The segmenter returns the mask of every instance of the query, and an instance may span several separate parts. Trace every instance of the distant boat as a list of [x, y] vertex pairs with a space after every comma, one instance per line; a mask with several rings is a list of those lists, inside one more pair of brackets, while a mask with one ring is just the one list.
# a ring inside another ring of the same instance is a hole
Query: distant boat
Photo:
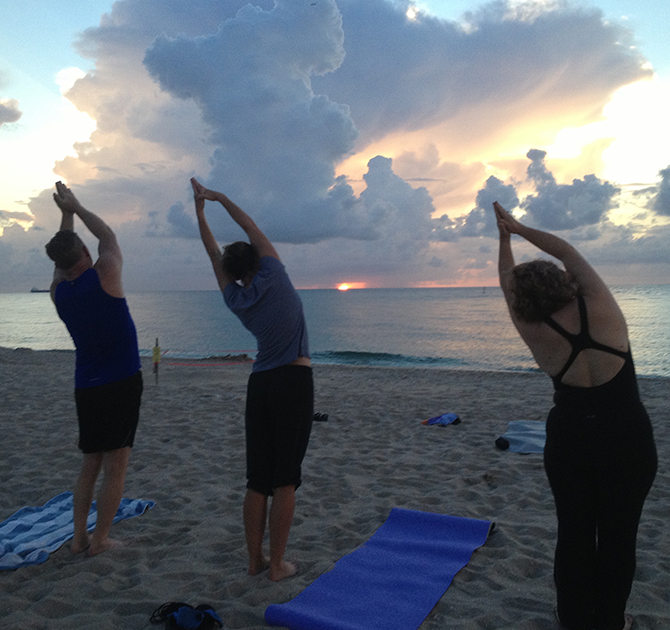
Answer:
[[51, 291], [48, 289], [41, 289], [34, 287], [29, 291], [32, 293], [48, 293]]

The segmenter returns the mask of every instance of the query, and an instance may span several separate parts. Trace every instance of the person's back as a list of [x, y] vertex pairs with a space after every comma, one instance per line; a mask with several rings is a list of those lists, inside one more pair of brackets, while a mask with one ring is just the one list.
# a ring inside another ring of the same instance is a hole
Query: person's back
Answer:
[[[114, 232], [102, 219], [82, 206], [67, 186], [57, 181], [54, 199], [62, 214], [60, 230], [46, 246], [47, 254], [55, 263], [51, 294], [59, 315], [68, 328], [76, 348], [75, 399], [79, 429], [79, 447], [83, 453], [82, 467], [73, 493], [74, 534], [71, 552], [95, 555], [120, 544], [109, 537], [109, 531], [121, 500], [128, 462], [138, 422], [143, 386], [136, 331], [125, 300], [121, 278], [122, 254]], [[94, 262], [87, 248], [73, 230], [76, 215], [98, 240], [98, 259]], [[93, 535], [88, 535], [88, 519], [97, 479], [102, 469], [104, 477], [97, 498], [97, 519]]]
[[[629, 351], [627, 328], [622, 313], [611, 295], [608, 291], [583, 295], [586, 316], [580, 314], [579, 298], [576, 298], [540, 322], [515, 321], [518, 330], [531, 351], [539, 366], [553, 378], [560, 376], [560, 384], [576, 387], [596, 387], [608, 382], [618, 373], [626, 360], [621, 354]], [[570, 336], [579, 337], [586, 325], [591, 341], [615, 351], [611, 352], [603, 348], [585, 346], [576, 356], [572, 357], [574, 345], [568, 337], [546, 320], [551, 320]]]
[[[657, 457], [650, 420], [640, 399], [625, 320], [609, 289], [591, 266], [569, 243], [550, 233], [524, 226], [495, 202], [494, 206], [500, 235], [499, 260], [500, 282], [513, 322], [541, 368], [551, 376], [555, 386], [554, 405], [547, 416], [544, 464], [556, 505], [558, 525], [554, 572], [557, 595], [556, 617], [561, 628], [595, 628], [599, 630], [628, 630], [634, 621], [625, 611], [635, 571], [635, 543], [642, 507], [656, 473]], [[510, 239], [515, 233], [562, 262], [565, 270], [543, 259], [515, 265]]]
[[[283, 559], [295, 508], [295, 491], [301, 484], [301, 466], [308, 444], [313, 416], [314, 389], [306, 325], [301, 301], [288, 276], [274, 246], [250, 217], [224, 194], [206, 188], [192, 177], [196, 215], [202, 240], [226, 303], [258, 341], [258, 355], [248, 382], [245, 415], [247, 492], [244, 499], [243, 516], [249, 560], [248, 574], [256, 575], [269, 568], [270, 580], [278, 581], [294, 575], [298, 570], [295, 564]], [[237, 242], [230, 245], [222, 252], [205, 218], [206, 200], [219, 202], [233, 220], [248, 235], [249, 243]], [[264, 554], [262, 545], [269, 515], [270, 549], [269, 558]]]
[[270, 256], [260, 258], [260, 268], [248, 286], [242, 287], [235, 283], [228, 283], [223, 293], [226, 304], [239, 318], [244, 326], [256, 337], [258, 345], [258, 353], [253, 366], [253, 372], [276, 368], [291, 363], [300, 357], [309, 356], [308, 335], [301, 301], [287, 274], [281, 261]]
[[96, 386], [119, 381], [136, 373], [141, 368], [140, 363], [136, 330], [125, 299], [109, 295], [101, 286], [97, 271], [92, 267], [70, 282], [62, 280], [55, 288], [54, 300], [59, 315], [66, 325], [72, 337], [76, 350], [75, 386], [79, 388]]

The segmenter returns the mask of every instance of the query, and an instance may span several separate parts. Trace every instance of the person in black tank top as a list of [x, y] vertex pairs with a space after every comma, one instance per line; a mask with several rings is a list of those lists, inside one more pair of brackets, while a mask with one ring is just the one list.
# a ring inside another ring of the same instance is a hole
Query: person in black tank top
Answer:
[[[500, 234], [499, 270], [501, 286], [508, 304], [512, 321], [542, 369], [551, 376], [554, 386], [554, 407], [549, 411], [544, 456], [545, 468], [555, 501], [558, 523], [554, 576], [557, 594], [556, 619], [564, 630], [629, 630], [634, 620], [625, 611], [634, 576], [636, 539], [642, 508], [656, 473], [657, 457], [650, 420], [640, 398], [625, 321], [609, 290], [585, 259], [568, 242], [546, 232], [523, 226], [496, 203], [494, 207]], [[565, 264], [565, 271], [545, 259], [515, 265], [509, 235], [517, 234]], [[591, 333], [587, 305], [598, 315]]]

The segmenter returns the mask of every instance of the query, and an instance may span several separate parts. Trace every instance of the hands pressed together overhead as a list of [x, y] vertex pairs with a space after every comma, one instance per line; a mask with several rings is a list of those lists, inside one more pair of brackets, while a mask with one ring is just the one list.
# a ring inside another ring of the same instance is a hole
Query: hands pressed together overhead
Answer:
[[217, 201], [217, 193], [205, 187], [193, 177], [190, 180], [194, 193], [194, 199], [196, 203], [196, 209], [203, 207], [206, 200], [213, 201]]
[[79, 203], [75, 196], [67, 186], [60, 181], [56, 182], [56, 191], [53, 195], [54, 200], [62, 212], [67, 213], [74, 214], [74, 213], [79, 205]]
[[512, 234], [518, 234], [523, 225], [509, 213], [496, 201], [493, 204], [494, 211], [496, 215], [499, 232], [501, 238], [508, 238]]

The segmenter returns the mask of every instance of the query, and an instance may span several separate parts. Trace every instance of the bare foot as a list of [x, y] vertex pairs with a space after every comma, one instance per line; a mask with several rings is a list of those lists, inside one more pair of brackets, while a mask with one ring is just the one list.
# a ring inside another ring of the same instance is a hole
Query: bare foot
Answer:
[[262, 560], [258, 562], [250, 562], [248, 573], [249, 575], [254, 576], [259, 574], [270, 568], [270, 560], [268, 556], [263, 556]]
[[86, 557], [92, 557], [111, 549], [118, 549], [123, 548], [128, 546], [128, 543], [114, 539], [108, 538], [103, 543], [99, 544], [92, 542], [90, 546], [86, 552]]
[[286, 578], [292, 577], [298, 573], [298, 568], [296, 564], [292, 562], [287, 561], [283, 561], [278, 569], [273, 569], [273, 567], [270, 567], [270, 580], [275, 581], [280, 581]]
[[84, 552], [90, 548], [90, 537], [87, 532], [84, 536], [73, 541], [70, 547], [70, 552], [74, 554], [78, 554]]

